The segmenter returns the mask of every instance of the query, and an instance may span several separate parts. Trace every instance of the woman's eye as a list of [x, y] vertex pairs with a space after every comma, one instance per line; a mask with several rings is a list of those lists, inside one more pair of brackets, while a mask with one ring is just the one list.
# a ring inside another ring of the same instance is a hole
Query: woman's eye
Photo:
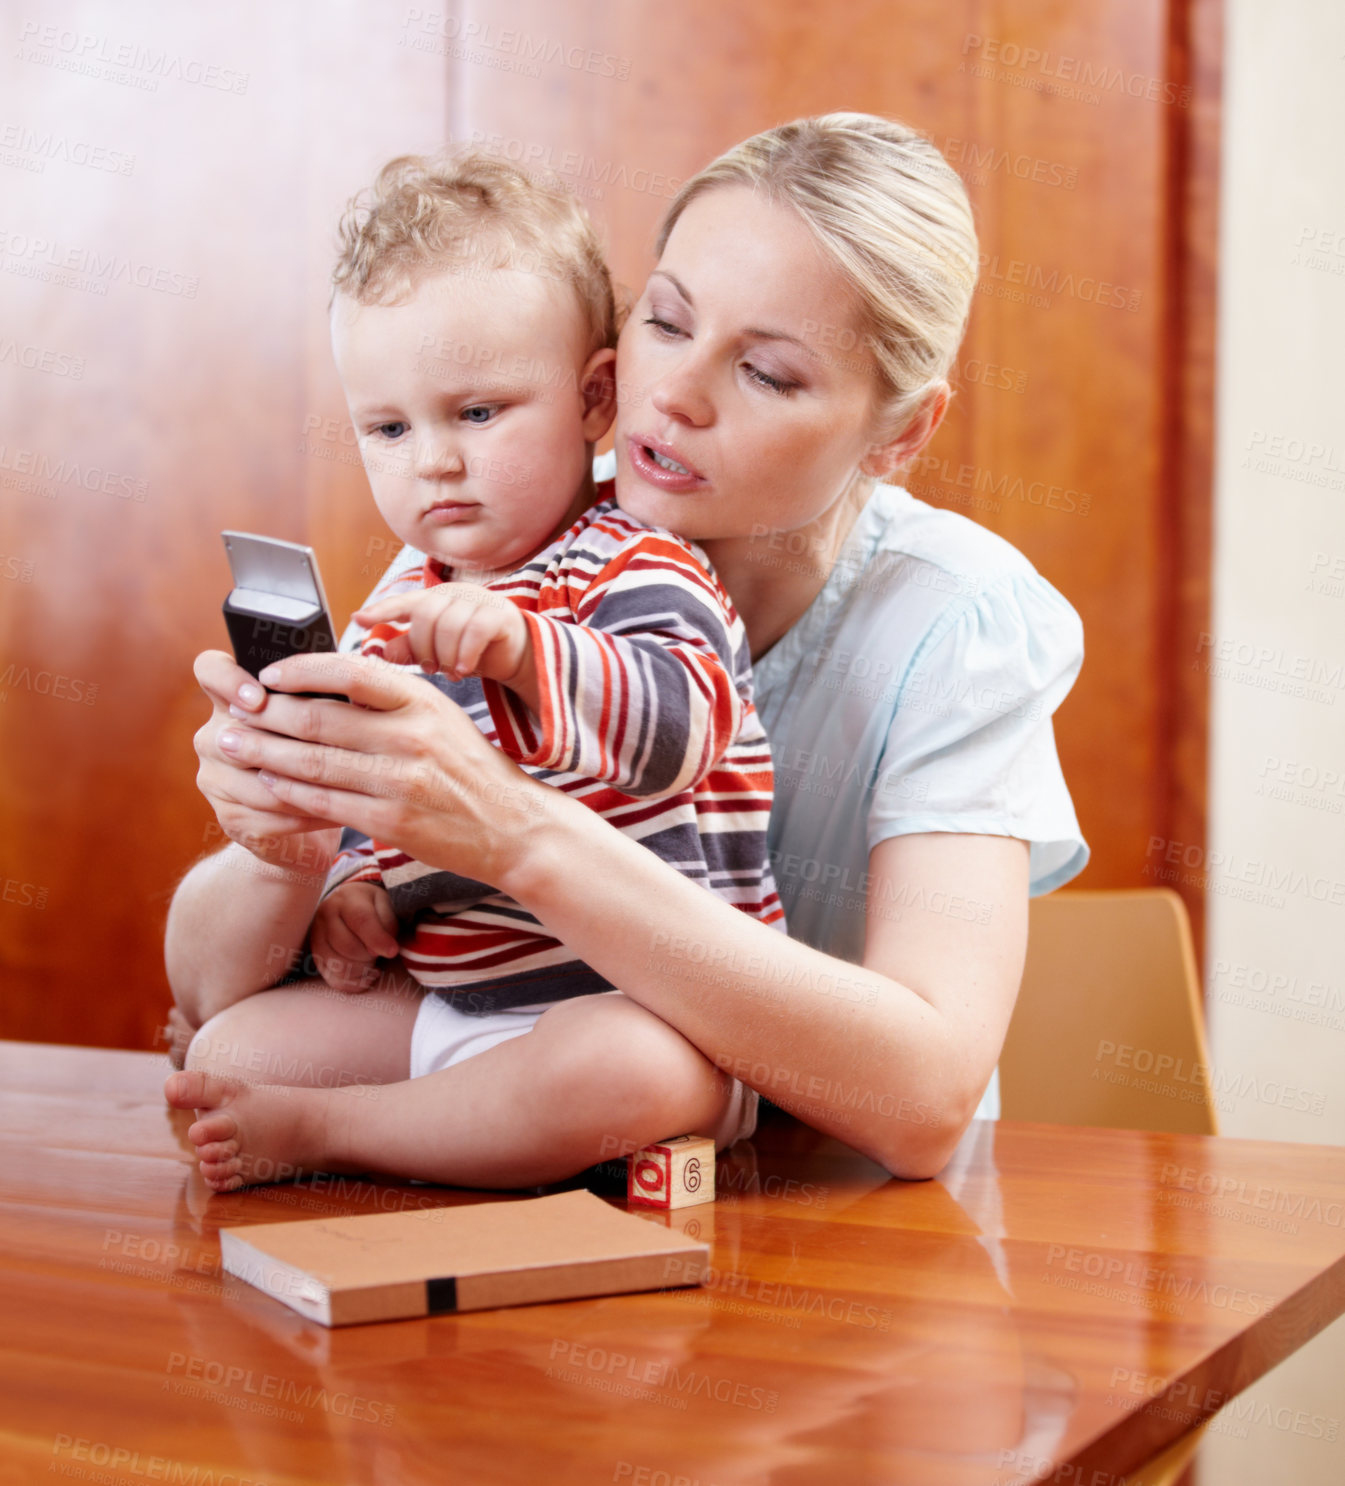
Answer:
[[495, 405], [476, 405], [462, 410], [461, 416], [463, 420], [471, 424], [481, 425], [489, 422], [500, 409]]
[[645, 317], [642, 323], [654, 327], [658, 334], [671, 337], [683, 334], [680, 328], [656, 316]]
[[744, 367], [749, 377], [761, 385], [775, 392], [786, 395], [795, 391], [800, 384], [775, 377], [749, 363], [744, 363]]

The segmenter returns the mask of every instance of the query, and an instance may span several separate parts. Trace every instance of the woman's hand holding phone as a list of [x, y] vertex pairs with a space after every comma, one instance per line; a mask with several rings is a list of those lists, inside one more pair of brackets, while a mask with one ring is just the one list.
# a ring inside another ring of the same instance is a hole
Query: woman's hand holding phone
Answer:
[[259, 778], [257, 769], [237, 757], [248, 733], [257, 731], [248, 720], [265, 712], [273, 730], [283, 730], [285, 710], [323, 704], [280, 695], [268, 695], [256, 679], [222, 651], [204, 651], [195, 659], [195, 678], [212, 705], [212, 715], [194, 736], [199, 761], [197, 785], [209, 802], [225, 835], [268, 864], [308, 874], [325, 874], [339, 847], [340, 825], [300, 813], [283, 803]]

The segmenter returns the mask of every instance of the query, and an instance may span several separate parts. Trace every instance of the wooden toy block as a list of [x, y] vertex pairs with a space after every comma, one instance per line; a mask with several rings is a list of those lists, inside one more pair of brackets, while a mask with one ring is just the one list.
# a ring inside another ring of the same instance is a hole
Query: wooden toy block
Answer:
[[715, 1201], [715, 1142], [710, 1138], [685, 1135], [645, 1147], [628, 1158], [627, 1200], [630, 1205], [668, 1210]]

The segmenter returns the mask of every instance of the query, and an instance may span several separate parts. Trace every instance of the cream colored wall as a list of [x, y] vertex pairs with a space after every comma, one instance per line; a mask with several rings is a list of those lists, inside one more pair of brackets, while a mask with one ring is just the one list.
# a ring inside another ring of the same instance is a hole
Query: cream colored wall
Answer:
[[[1345, 9], [1338, 0], [1227, 0], [1221, 243], [1219, 381], [1212, 639], [1196, 662], [1212, 665], [1211, 826], [1206, 874], [1210, 909], [1207, 986], [1213, 1060], [1225, 1135], [1345, 1145]], [[1200, 1453], [1200, 1486], [1262, 1486], [1268, 1480], [1337, 1486], [1345, 1477], [1345, 1323], [1338, 1323], [1225, 1411]]]

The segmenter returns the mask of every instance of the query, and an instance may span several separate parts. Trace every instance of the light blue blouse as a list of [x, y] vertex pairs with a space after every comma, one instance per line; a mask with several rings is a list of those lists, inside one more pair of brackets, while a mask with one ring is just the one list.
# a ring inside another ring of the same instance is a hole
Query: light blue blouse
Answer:
[[[924, 832], [963, 832], [1016, 837], [1029, 842], [1032, 895], [1051, 891], [1079, 873], [1089, 858], [1057, 758], [1051, 717], [1077, 676], [1083, 658], [1082, 625], [1070, 604], [1009, 543], [960, 515], [932, 507], [898, 488], [880, 485], [859, 517], [825, 586], [797, 623], [754, 665], [756, 702], [771, 740], [777, 778], [769, 844], [791, 934], [852, 962], [862, 955], [865, 911], [864, 876], [871, 849], [892, 836]], [[974, 919], [983, 906], [968, 902], [942, 910]]]
[[[1083, 661], [1082, 625], [1072, 606], [1008, 542], [958, 514], [932, 507], [899, 488], [879, 484], [854, 526], [827, 583], [799, 620], [754, 666], [756, 702], [773, 748], [776, 791], [768, 841], [790, 935], [851, 963], [863, 958], [868, 855], [879, 842], [905, 833], [960, 832], [1014, 837], [1030, 842], [1031, 893], [1047, 893], [1080, 873], [1089, 858], [1056, 753], [1051, 716], [1069, 691]], [[929, 907], [967, 921], [984, 920], [989, 905], [951, 896]], [[979, 1118], [999, 1116], [997, 1075], [977, 1111]], [[918, 884], [893, 891], [904, 901], [920, 901]], [[779, 560], [790, 562], [789, 534], [780, 535]]]

